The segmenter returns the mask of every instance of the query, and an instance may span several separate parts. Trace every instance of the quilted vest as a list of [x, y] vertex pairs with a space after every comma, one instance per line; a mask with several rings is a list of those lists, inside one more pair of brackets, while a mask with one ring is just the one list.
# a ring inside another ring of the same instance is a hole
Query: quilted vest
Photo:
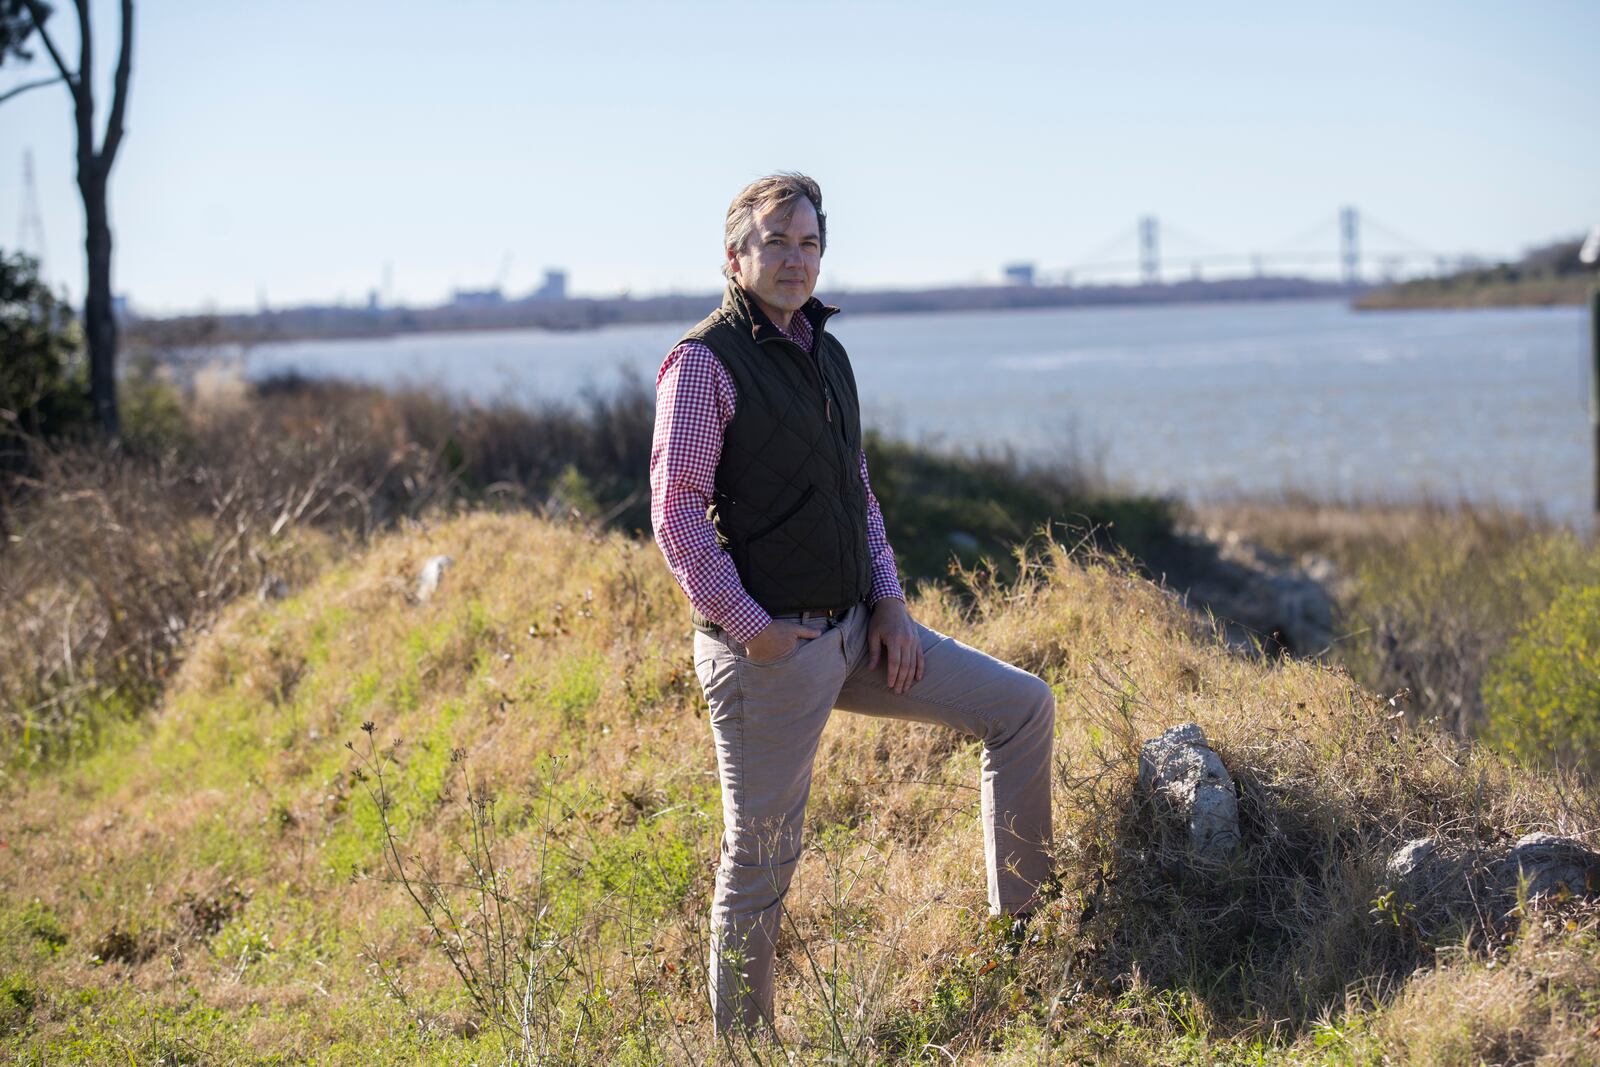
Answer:
[[745, 589], [769, 614], [845, 606], [866, 598], [870, 588], [866, 490], [860, 475], [861, 425], [856, 385], [846, 351], [823, 327], [836, 310], [813, 298], [801, 310], [813, 327], [812, 351], [807, 351], [784, 335], [734, 282], [729, 284], [722, 306], [686, 334], [683, 340], [704, 343], [726, 368], [736, 389], [735, 415], [725, 430], [709, 513], [720, 546], [731, 555]]

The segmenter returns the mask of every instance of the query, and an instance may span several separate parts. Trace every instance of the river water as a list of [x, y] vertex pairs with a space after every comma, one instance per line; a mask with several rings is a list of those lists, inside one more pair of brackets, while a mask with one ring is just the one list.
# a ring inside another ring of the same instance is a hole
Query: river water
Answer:
[[[829, 327], [851, 352], [867, 423], [899, 437], [949, 447], [1010, 451], [1031, 462], [1085, 458], [1122, 486], [1201, 500], [1298, 490], [1326, 497], [1405, 500], [1424, 496], [1497, 502], [1588, 529], [1592, 519], [1593, 459], [1588, 411], [1587, 312], [1580, 308], [1355, 313], [1338, 300], [852, 316], [846, 299]], [[422, 384], [481, 401], [534, 402], [612, 388], [629, 372], [651, 382], [661, 358], [687, 324], [649, 324], [576, 332], [482, 332], [257, 346], [247, 355], [246, 372], [253, 379], [289, 370], [389, 384]]]

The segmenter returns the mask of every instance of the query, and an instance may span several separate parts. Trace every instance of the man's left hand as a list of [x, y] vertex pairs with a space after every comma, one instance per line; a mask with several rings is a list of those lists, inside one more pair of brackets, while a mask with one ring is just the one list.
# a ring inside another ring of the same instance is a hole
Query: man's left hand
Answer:
[[916, 627], [902, 600], [890, 597], [879, 600], [872, 610], [867, 636], [869, 654], [868, 669], [874, 669], [878, 662], [881, 647], [887, 666], [887, 680], [889, 688], [900, 694], [922, 678], [924, 673], [924, 658]]

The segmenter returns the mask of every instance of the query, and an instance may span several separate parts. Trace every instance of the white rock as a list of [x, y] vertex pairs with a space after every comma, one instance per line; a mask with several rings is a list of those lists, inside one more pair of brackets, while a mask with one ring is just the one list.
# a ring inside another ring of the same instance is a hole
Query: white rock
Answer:
[[1391, 855], [1386, 865], [1386, 873], [1391, 882], [1397, 884], [1414, 878], [1431, 867], [1439, 857], [1439, 844], [1435, 838], [1421, 838], [1406, 842]]
[[1151, 797], [1160, 819], [1186, 828], [1188, 847], [1195, 855], [1208, 860], [1222, 860], [1241, 843], [1234, 781], [1216, 752], [1209, 747], [1200, 727], [1192, 722], [1171, 728], [1142, 746], [1139, 761], [1139, 785]]
[[416, 596], [419, 601], [427, 602], [436, 591], [445, 569], [453, 563], [453, 559], [445, 554], [431, 558], [425, 562], [420, 574]]
[[1519, 882], [1526, 881], [1529, 902], [1568, 895], [1589, 900], [1600, 896], [1600, 854], [1577, 840], [1546, 833], [1531, 833], [1519, 839], [1513, 847], [1495, 855], [1436, 838], [1410, 840], [1391, 854], [1386, 865], [1387, 885], [1398, 891], [1417, 909], [1410, 914], [1422, 929], [1431, 928], [1451, 917], [1477, 920], [1487, 915], [1496, 924], [1504, 923], [1515, 911]]

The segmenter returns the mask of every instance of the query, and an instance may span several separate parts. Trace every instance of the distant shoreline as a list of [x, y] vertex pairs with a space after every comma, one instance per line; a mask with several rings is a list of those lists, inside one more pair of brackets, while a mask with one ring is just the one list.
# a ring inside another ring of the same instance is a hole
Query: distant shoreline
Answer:
[[[1302, 278], [1258, 278], [1187, 281], [1152, 285], [1065, 286], [981, 286], [912, 290], [820, 291], [817, 296], [857, 314], [886, 314], [1143, 306], [1346, 298], [1357, 311], [1477, 309], [1584, 305], [1596, 280], [1583, 274], [1487, 281], [1459, 276], [1418, 280], [1385, 287], [1353, 285]], [[394, 307], [311, 306], [244, 314], [200, 314], [132, 320], [126, 324], [127, 338], [143, 347], [160, 350], [227, 344], [247, 345], [318, 340], [377, 339], [420, 334], [519, 330], [584, 331], [619, 325], [696, 321], [720, 302], [720, 292], [643, 297], [575, 298], [557, 301], [522, 300], [480, 305], [450, 304], [424, 308]]]
[[1364, 294], [1351, 304], [1356, 310], [1407, 310], [1579, 306], [1587, 302], [1589, 293], [1597, 283], [1594, 278], [1580, 275], [1568, 275], [1486, 283], [1464, 282], [1456, 278], [1419, 280]]
[[[614, 325], [665, 322], [693, 322], [718, 306], [720, 292], [645, 297], [577, 298], [558, 301], [524, 300], [475, 305], [451, 304], [428, 308], [304, 307], [245, 314], [201, 314], [129, 321], [126, 328], [129, 339], [151, 348], [181, 348], [220, 344], [252, 344], [335, 339], [378, 338], [424, 333], [532, 329], [560, 331], [588, 330]], [[1371, 288], [1305, 278], [1266, 278], [1185, 281], [1152, 285], [1082, 286], [983, 286], [930, 289], [819, 292], [819, 298], [863, 314], [881, 314], [1106, 306], [1139, 306], [1191, 303], [1353, 298], [1368, 293]]]

